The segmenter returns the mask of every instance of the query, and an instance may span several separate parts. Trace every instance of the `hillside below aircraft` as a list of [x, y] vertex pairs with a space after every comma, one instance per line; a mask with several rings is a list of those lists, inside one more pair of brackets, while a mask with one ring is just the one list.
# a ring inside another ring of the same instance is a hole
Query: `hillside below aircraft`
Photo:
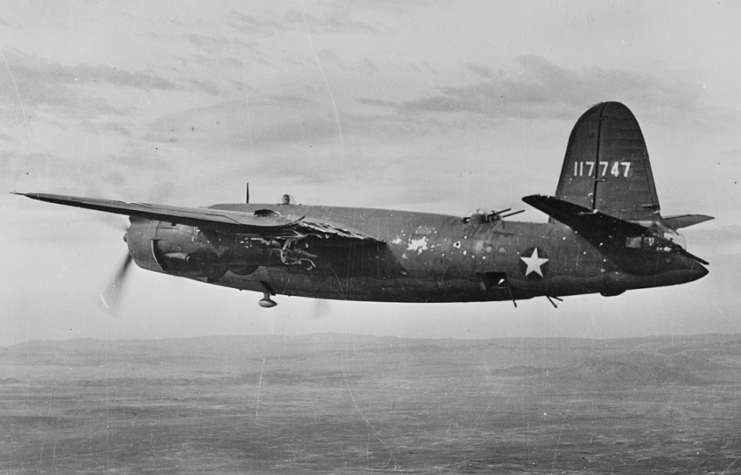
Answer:
[[245, 203], [213, 205], [204, 209], [35, 193], [17, 193], [35, 200], [129, 216], [131, 224], [124, 237], [129, 253], [118, 275], [124, 276], [132, 260], [143, 269], [227, 287], [263, 293], [261, 307], [275, 306], [272, 296], [281, 295], [328, 299], [397, 302], [445, 302], [514, 301], [542, 296], [551, 300], [570, 295], [596, 293], [612, 297], [629, 290], [687, 283], [707, 275], [707, 262], [687, 252], [678, 229], [714, 219], [704, 215], [662, 216], [644, 138], [633, 113], [621, 103], [609, 102], [593, 105], [577, 122], [571, 134], [555, 196], [531, 195], [522, 200], [550, 216], [548, 223], [517, 222], [508, 220], [517, 211], [479, 212], [467, 217], [378, 209], [298, 205], [286, 194], [282, 204], [249, 204], [249, 192]]

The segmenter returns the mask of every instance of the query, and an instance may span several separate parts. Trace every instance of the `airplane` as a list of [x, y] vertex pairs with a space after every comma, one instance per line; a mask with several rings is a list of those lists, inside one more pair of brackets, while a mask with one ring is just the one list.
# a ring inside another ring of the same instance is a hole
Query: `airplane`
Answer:
[[131, 224], [124, 237], [129, 252], [118, 274], [124, 276], [132, 260], [142, 269], [226, 287], [263, 293], [258, 305], [268, 308], [278, 305], [271, 297], [280, 295], [327, 299], [392, 302], [461, 302], [512, 301], [545, 296], [553, 305], [564, 296], [595, 293], [614, 297], [628, 290], [682, 284], [706, 276], [708, 262], [686, 251], [685, 240], [676, 230], [714, 219], [710, 216], [687, 214], [662, 217], [644, 137], [635, 117], [624, 104], [606, 101], [590, 108], [578, 119], [570, 135], [555, 196], [533, 195], [522, 198], [524, 202], [550, 216], [547, 223], [518, 222], [507, 219], [521, 211], [479, 211], [466, 217], [380, 209], [299, 205], [287, 194], [280, 204], [249, 204], [249, 184], [245, 202], [193, 208], [37, 193], [14, 193], [40, 201], [128, 216]]

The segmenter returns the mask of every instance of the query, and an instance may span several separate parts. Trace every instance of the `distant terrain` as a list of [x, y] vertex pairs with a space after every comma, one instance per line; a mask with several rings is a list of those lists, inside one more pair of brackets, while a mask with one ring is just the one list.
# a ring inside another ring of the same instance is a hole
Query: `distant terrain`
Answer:
[[741, 474], [741, 335], [711, 335], [610, 340], [550, 339], [432, 340], [332, 334], [297, 337], [213, 337], [151, 341], [114, 341], [80, 340], [33, 342], [0, 348], [0, 473], [345, 473], [402, 471], [406, 473], [694, 473]]

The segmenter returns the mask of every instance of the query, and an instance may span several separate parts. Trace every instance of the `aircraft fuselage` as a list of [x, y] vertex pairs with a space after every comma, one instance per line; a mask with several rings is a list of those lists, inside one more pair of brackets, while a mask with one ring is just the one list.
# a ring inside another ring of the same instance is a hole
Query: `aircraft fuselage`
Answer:
[[287, 240], [267, 240], [257, 235], [240, 235], [159, 221], [133, 219], [127, 238], [130, 253], [141, 268], [242, 290], [329, 299], [404, 302], [460, 302], [528, 299], [537, 296], [562, 296], [587, 293], [618, 294], [630, 289], [679, 284], [698, 279], [708, 272], [701, 264], [667, 249], [628, 247], [597, 235], [583, 236], [564, 224], [514, 222], [498, 219], [491, 221], [476, 215], [466, 221], [456, 216], [376, 209], [260, 204], [225, 204], [210, 208], [253, 213], [257, 210], [271, 210], [287, 216], [303, 216], [340, 223], [376, 238], [369, 242], [348, 239], [345, 246], [327, 245], [327, 240], [318, 233]]

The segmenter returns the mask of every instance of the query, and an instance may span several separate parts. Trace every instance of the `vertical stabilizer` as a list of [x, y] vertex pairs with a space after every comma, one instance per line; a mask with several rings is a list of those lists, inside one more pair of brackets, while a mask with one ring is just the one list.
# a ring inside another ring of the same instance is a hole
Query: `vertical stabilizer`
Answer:
[[621, 103], [607, 102], [594, 105], [578, 120], [571, 133], [555, 198], [566, 201], [625, 220], [653, 220], [658, 217], [660, 208], [645, 142], [637, 121], [629, 109]]

